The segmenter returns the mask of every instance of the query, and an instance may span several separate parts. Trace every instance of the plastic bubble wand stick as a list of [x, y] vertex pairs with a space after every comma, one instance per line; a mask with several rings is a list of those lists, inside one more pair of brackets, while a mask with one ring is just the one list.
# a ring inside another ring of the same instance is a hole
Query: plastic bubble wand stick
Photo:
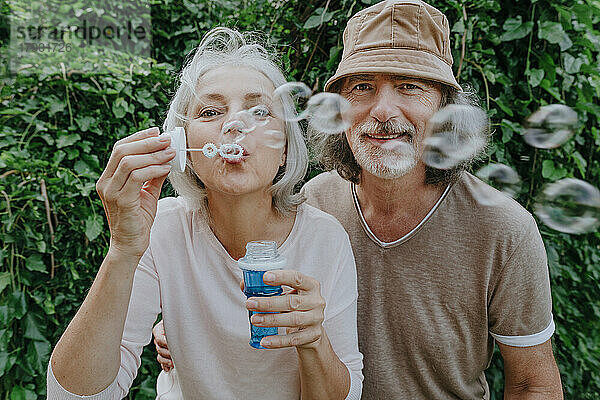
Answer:
[[189, 151], [194, 151], [201, 152], [208, 158], [213, 158], [217, 154], [226, 159], [238, 159], [242, 157], [244, 149], [240, 145], [236, 143], [226, 143], [217, 148], [215, 144], [211, 143], [207, 143], [200, 149], [195, 149], [189, 148], [184, 150]]

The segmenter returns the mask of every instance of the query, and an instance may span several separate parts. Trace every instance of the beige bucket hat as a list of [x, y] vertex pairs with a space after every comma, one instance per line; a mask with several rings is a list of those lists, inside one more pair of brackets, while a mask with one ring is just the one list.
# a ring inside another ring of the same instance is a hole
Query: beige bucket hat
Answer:
[[376, 4], [357, 13], [349, 20], [343, 36], [343, 55], [336, 72], [325, 84], [325, 91], [331, 90], [332, 84], [345, 77], [353, 74], [388, 73], [436, 81], [462, 90], [455, 78], [452, 69], [453, 60], [450, 49], [449, 26], [446, 16], [434, 7], [420, 0], [388, 0]]

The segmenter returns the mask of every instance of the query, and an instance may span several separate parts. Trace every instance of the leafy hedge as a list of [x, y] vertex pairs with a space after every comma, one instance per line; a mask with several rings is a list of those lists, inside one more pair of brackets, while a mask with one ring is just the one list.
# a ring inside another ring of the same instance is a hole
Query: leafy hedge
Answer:
[[[59, 68], [16, 75], [8, 74], [5, 52], [0, 50], [0, 150], [0, 391], [5, 399], [36, 399], [45, 397], [45, 369], [51, 349], [82, 302], [108, 245], [108, 230], [94, 186], [116, 139], [149, 126], [161, 125], [173, 87], [173, 77], [183, 59], [208, 29], [219, 24], [267, 32], [280, 51], [282, 61], [292, 80], [301, 80], [320, 90], [341, 57], [341, 33], [349, 16], [371, 4], [367, 1], [262, 0], [196, 1], [152, 0], [153, 68], [135, 72], [117, 64], [112, 75], [100, 75], [91, 70], [73, 71]], [[508, 164], [518, 171], [526, 188], [518, 199], [530, 211], [543, 185], [565, 177], [577, 177], [598, 186], [599, 178], [600, 56], [600, 0], [552, 1], [446, 0], [433, 1], [451, 20], [455, 72], [460, 69], [460, 83], [470, 83], [480, 95], [496, 129], [488, 160]], [[567, 399], [600, 399], [600, 233], [581, 235], [567, 235], [540, 225], [549, 258], [556, 325], [555, 350]], [[571, 106], [580, 115], [576, 136], [557, 150], [540, 150], [527, 146], [522, 139], [524, 119], [542, 105], [559, 102]], [[151, 348], [144, 351], [142, 368], [130, 394], [131, 398], [153, 398], [155, 377], [159, 370]], [[502, 399], [502, 359], [496, 356], [487, 374], [495, 399]], [[0, 46], [7, 46], [9, 33], [8, 4], [0, 0]]]

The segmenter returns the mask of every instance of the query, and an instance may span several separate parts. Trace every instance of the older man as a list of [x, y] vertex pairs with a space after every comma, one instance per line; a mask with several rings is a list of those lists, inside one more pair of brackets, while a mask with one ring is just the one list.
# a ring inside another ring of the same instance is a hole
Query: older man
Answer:
[[[474, 104], [453, 77], [447, 18], [435, 8], [419, 0], [385, 1], [363, 10], [350, 19], [344, 33], [344, 52], [336, 74], [325, 85], [326, 90], [341, 94], [351, 103], [351, 124], [345, 134], [318, 139], [315, 151], [323, 166], [334, 171], [321, 174], [305, 185], [308, 202], [335, 216], [349, 233], [357, 263], [359, 291], [358, 310], [359, 347], [364, 356], [363, 399], [489, 399], [489, 390], [484, 373], [492, 357], [494, 343], [498, 342], [504, 362], [506, 399], [562, 399], [560, 376], [553, 357], [550, 339], [554, 331], [548, 271], [543, 243], [533, 217], [522, 207], [464, 171], [475, 154], [449, 169], [435, 169], [423, 163], [424, 140], [430, 135], [428, 121], [444, 104]], [[482, 125], [482, 121], [468, 113], [454, 117], [461, 126]], [[475, 142], [485, 144], [487, 134], [484, 130]]]
[[[489, 399], [489, 392], [484, 373], [491, 359], [495, 340], [500, 347], [505, 369], [505, 399], [562, 399], [561, 383], [550, 340], [554, 330], [548, 272], [545, 250], [534, 219], [524, 208], [464, 171], [470, 158], [445, 171], [427, 166], [421, 158], [429, 120], [440, 107], [449, 103], [470, 103], [453, 76], [447, 17], [432, 6], [417, 0], [381, 2], [352, 16], [344, 33], [344, 53], [336, 73], [325, 85], [326, 90], [339, 93], [351, 103], [351, 125], [345, 135], [326, 138], [316, 150], [323, 165], [336, 171], [322, 174], [305, 185], [309, 202], [336, 217], [349, 233], [357, 264], [359, 290], [358, 319], [360, 351], [364, 354], [364, 399]], [[460, 121], [462, 125], [481, 124], [476, 117], [471, 121]]]

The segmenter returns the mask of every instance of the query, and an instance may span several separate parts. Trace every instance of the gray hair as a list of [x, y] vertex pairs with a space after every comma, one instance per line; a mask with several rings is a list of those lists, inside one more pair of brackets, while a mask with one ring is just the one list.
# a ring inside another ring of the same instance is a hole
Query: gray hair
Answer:
[[[345, 133], [333, 135], [325, 135], [308, 126], [308, 134], [311, 144], [311, 157], [326, 170], [336, 170], [341, 177], [356, 184], [360, 182], [361, 167], [357, 162], [348, 143]], [[490, 138], [489, 121], [480, 121], [481, 114], [473, 115], [466, 113], [460, 113], [461, 121], [453, 121], [452, 131], [457, 131], [462, 126], [486, 126], [481, 132], [481, 138], [482, 145], [478, 152], [468, 159], [464, 160], [454, 167], [449, 169], [437, 169], [426, 165], [426, 172], [425, 183], [435, 185], [445, 185], [455, 182], [460, 176], [463, 171], [468, 169], [484, 152], [487, 147]], [[476, 93], [468, 86], [461, 91], [449, 86], [441, 84], [442, 94], [440, 109], [451, 104], [480, 107], [480, 102]], [[341, 82], [336, 86], [332, 86], [331, 91], [339, 92]], [[477, 121], [465, 120], [477, 118]]]
[[[256, 36], [250, 33], [243, 34], [230, 28], [218, 27], [206, 33], [198, 47], [189, 54], [182, 70], [178, 76], [178, 88], [170, 103], [170, 107], [163, 125], [163, 131], [167, 131], [186, 126], [196, 94], [196, 86], [199, 79], [210, 70], [226, 65], [230, 66], [251, 67], [269, 79], [276, 89], [287, 81], [275, 61], [276, 57], [261, 44]], [[287, 153], [285, 165], [279, 169], [270, 189], [273, 197], [273, 206], [280, 214], [286, 214], [295, 210], [296, 206], [306, 199], [297, 189], [306, 172], [308, 163], [308, 153], [301, 129], [297, 122], [284, 121], [284, 133], [286, 139]], [[185, 199], [192, 208], [199, 210], [207, 215], [205, 186], [193, 169], [189, 157], [184, 172], [171, 171], [168, 178], [176, 192]], [[295, 107], [290, 96], [282, 95], [281, 100], [285, 115], [291, 115]]]

